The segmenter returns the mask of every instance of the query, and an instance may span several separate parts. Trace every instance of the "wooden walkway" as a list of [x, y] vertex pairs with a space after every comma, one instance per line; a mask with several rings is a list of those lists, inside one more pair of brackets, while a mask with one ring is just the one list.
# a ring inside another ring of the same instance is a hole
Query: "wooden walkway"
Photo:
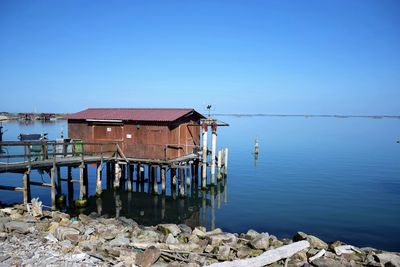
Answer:
[[[131, 192], [133, 182], [142, 183], [147, 182], [154, 194], [159, 194], [159, 184], [161, 184], [161, 194], [166, 192], [166, 175], [169, 170], [171, 180], [170, 185], [178, 188], [179, 196], [183, 198], [185, 194], [185, 185], [190, 185], [192, 180], [198, 185], [199, 168], [202, 164], [203, 170], [209, 166], [199, 154], [190, 154], [174, 159], [145, 159], [125, 156], [116, 142], [92, 143], [77, 142], [33, 141], [31, 142], [0, 142], [0, 147], [5, 148], [8, 153], [0, 154], [0, 173], [20, 173], [22, 177], [22, 187], [16, 187], [4, 185], [0, 185], [0, 189], [23, 192], [24, 203], [30, 202], [31, 198], [30, 185], [49, 187], [51, 191], [51, 205], [55, 210], [57, 199], [62, 196], [61, 184], [66, 181], [69, 189], [73, 188], [73, 183], [79, 183], [79, 198], [76, 202], [84, 205], [89, 195], [88, 188], [88, 164], [96, 165], [96, 195], [102, 195], [102, 172], [105, 164], [107, 182], [108, 187], [119, 188], [122, 183], [126, 184], [127, 190]], [[50, 183], [31, 181], [29, 176], [33, 170], [39, 170], [47, 172], [50, 177]], [[219, 156], [218, 165], [218, 181], [222, 180], [222, 175], [226, 173], [225, 163]], [[72, 168], [79, 168], [79, 178], [72, 178]], [[61, 167], [67, 168], [67, 177], [61, 177]], [[206, 190], [206, 183], [202, 175], [202, 189]], [[214, 185], [213, 179], [210, 185]], [[8, 151], [18, 151], [13, 153]]]

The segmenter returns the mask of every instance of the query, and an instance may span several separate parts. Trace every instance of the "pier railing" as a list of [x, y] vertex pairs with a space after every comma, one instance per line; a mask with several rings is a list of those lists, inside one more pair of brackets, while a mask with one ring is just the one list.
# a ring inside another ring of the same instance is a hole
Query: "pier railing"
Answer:
[[53, 159], [69, 157], [79, 157], [92, 156], [109, 157], [119, 149], [118, 142], [109, 142], [93, 143], [78, 141], [64, 142], [56, 141], [43, 140], [39, 141], [12, 141], [0, 142], [0, 146], [3, 152], [0, 156], [0, 163], [20, 161], [29, 162], [33, 161]]

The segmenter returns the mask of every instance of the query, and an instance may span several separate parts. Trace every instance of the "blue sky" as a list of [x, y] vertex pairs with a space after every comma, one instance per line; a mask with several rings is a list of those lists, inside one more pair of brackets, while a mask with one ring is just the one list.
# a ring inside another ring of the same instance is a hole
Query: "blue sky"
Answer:
[[214, 104], [218, 113], [238, 113], [387, 114], [400, 115], [400, 2], [396, 0], [272, 1], [222, 1], [144, 1], [35, 1], [1, 0], [0, 5], [0, 111], [74, 112], [90, 107], [193, 107], [203, 113], [205, 104]]

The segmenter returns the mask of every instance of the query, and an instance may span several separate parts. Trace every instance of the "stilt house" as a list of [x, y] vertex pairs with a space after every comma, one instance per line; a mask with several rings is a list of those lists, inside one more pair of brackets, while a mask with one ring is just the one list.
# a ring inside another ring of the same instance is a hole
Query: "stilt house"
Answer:
[[110, 141], [118, 143], [126, 157], [140, 159], [157, 159], [161, 160], [177, 158], [197, 152], [200, 145], [200, 120], [205, 117], [193, 109], [148, 108], [90, 108], [68, 116], [68, 132], [69, 138], [76, 139], [80, 139], [85, 142], [105, 142]]

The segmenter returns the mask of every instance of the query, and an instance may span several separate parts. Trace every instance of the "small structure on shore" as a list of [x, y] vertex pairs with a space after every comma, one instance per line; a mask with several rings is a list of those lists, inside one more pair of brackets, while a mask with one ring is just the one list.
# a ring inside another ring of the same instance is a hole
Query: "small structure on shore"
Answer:
[[205, 117], [193, 109], [129, 108], [91, 108], [68, 116], [68, 133], [70, 138], [75, 139], [81, 139], [85, 142], [113, 141], [117, 142], [125, 156], [146, 159], [156, 159], [165, 160], [184, 156], [195, 152], [200, 145], [200, 120]]

